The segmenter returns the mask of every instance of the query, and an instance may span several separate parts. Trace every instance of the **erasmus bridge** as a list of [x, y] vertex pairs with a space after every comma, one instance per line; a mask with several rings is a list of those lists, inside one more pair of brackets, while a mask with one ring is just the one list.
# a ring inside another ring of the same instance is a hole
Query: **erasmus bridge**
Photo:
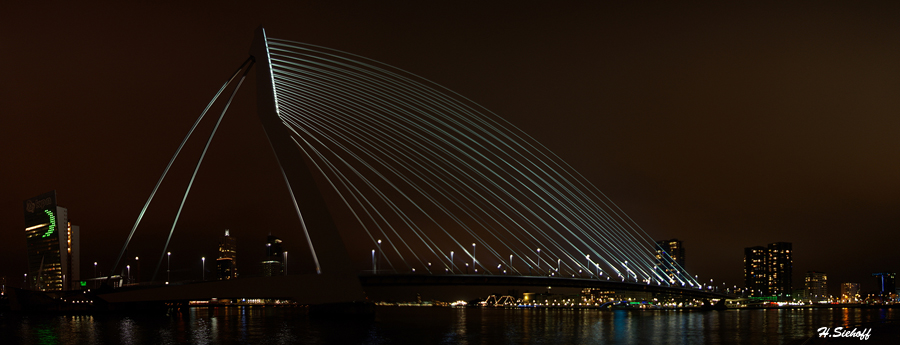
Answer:
[[[258, 29], [248, 58], [222, 87], [182, 142], [144, 206], [116, 262], [117, 267], [150, 202], [188, 138], [215, 101], [232, 82], [236, 84], [208, 140], [182, 200], [182, 206], [222, 117], [251, 68], [256, 65], [258, 116], [275, 153], [290, 196], [316, 268], [316, 274], [247, 278], [176, 285], [159, 285], [138, 289], [124, 289], [99, 295], [108, 302], [171, 301], [233, 297], [289, 298], [301, 304], [322, 305], [365, 301], [368, 292], [380, 287], [499, 286], [598, 288], [666, 293], [700, 298], [716, 296], [665, 255], [657, 259], [657, 243], [607, 197], [554, 153], [508, 122], [465, 97], [409, 72], [360, 56], [323, 47], [268, 37], [262, 27]], [[361, 271], [351, 261], [323, 193], [340, 199], [356, 227], [344, 230], [345, 235], [371, 242], [372, 268]], [[163, 260], [181, 211], [180, 207], [159, 260]]]

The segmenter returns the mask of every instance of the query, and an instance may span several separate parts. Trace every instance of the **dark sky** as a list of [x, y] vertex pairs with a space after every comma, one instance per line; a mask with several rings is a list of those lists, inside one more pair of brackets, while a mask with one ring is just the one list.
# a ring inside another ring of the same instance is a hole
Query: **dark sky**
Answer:
[[[686, 243], [687, 270], [704, 278], [741, 286], [743, 248], [779, 241], [794, 242], [794, 287], [808, 270], [825, 271], [836, 295], [839, 282], [861, 282], [864, 290], [872, 288], [871, 272], [900, 270], [895, 249], [900, 239], [900, 135], [900, 25], [898, 5], [873, 1], [864, 4], [696, 5], [539, 6], [518, 2], [491, 4], [444, 2], [437, 4], [366, 2], [359, 4], [261, 4], [227, 1], [193, 4], [5, 5], [0, 23], [3, 75], [0, 79], [0, 274], [13, 283], [25, 273], [22, 200], [56, 189], [74, 224], [82, 226], [82, 269], [90, 276], [94, 260], [108, 270], [148, 195], [179, 142], [219, 86], [247, 56], [256, 26], [265, 25], [270, 36], [325, 46], [369, 57], [426, 77], [485, 106], [535, 137], [581, 172], [656, 239], [678, 238]], [[265, 236], [270, 231], [285, 239], [297, 271], [310, 269], [302, 242], [272, 153], [256, 116], [253, 74], [235, 100], [202, 167], [173, 239], [173, 270], [185, 280], [199, 274], [200, 256], [213, 257], [218, 238], [227, 227], [239, 238], [240, 259], [249, 264], [262, 256]], [[195, 160], [212, 123], [189, 147], [156, 198], [128, 256], [142, 256], [144, 280], [149, 279]], [[364, 266], [367, 253], [359, 249], [354, 259]]]

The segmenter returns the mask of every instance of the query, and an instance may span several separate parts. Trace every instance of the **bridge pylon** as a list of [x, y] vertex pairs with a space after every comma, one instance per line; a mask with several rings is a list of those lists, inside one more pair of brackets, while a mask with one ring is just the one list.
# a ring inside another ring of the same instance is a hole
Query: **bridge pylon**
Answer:
[[315, 165], [291, 135], [279, 114], [278, 99], [275, 89], [266, 34], [264, 27], [258, 27], [249, 54], [255, 59], [257, 67], [257, 108], [259, 118], [275, 154], [295, 210], [300, 219], [318, 274], [308, 276], [310, 282], [297, 295], [310, 297], [298, 302], [314, 304], [317, 296], [330, 301], [342, 299], [346, 302], [360, 302], [365, 300], [363, 289], [348, 257], [348, 253], [325, 201], [320, 188], [316, 185], [313, 169]]

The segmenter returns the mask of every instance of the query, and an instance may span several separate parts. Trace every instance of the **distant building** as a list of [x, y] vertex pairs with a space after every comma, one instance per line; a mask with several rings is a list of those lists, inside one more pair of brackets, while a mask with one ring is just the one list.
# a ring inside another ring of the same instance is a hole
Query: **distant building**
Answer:
[[759, 246], [753, 247], [745, 248], [744, 262], [745, 286], [750, 296], [768, 296], [768, 284], [766, 260], [767, 256], [766, 248]]
[[861, 298], [859, 288], [860, 287], [858, 283], [841, 283], [841, 301], [844, 303], [852, 303], [859, 302], [860, 298]]
[[880, 295], [885, 296], [896, 293], [896, 273], [890, 272], [880, 272], [878, 273], [874, 273], [872, 274], [876, 279], [875, 293]]
[[270, 234], [267, 236], [266, 251], [266, 256], [262, 263], [262, 276], [274, 276], [283, 274], [283, 266], [282, 262], [284, 253], [282, 246], [282, 240]]
[[80, 250], [80, 228], [70, 223], [68, 217], [67, 209], [57, 205], [56, 191], [52, 191], [24, 201], [24, 213], [28, 272], [25, 278], [26, 288], [41, 291], [52, 291], [71, 290], [75, 287], [80, 287]]
[[682, 241], [675, 239], [660, 241], [656, 241], [657, 247], [656, 252], [657, 266], [667, 274], [671, 278], [672, 278], [683, 273], [685, 269], [685, 250]]
[[769, 295], [778, 297], [781, 300], [789, 300], [792, 289], [792, 243], [784, 242], [778, 242], [769, 244], [767, 249], [768, 253], [767, 262], [769, 286]]
[[787, 242], [776, 242], [770, 244], [766, 247], [758, 246], [745, 248], [744, 262], [745, 288], [749, 291], [751, 296], [773, 296], [780, 300], [791, 300], [792, 286], [792, 244]]
[[825, 272], [808, 271], [805, 276], [805, 287], [807, 299], [814, 301], [824, 301], [828, 299], [827, 286], [827, 276]]
[[238, 276], [236, 261], [236, 238], [230, 235], [229, 229], [225, 229], [225, 234], [219, 244], [217, 263], [217, 280], [227, 280], [237, 278]]

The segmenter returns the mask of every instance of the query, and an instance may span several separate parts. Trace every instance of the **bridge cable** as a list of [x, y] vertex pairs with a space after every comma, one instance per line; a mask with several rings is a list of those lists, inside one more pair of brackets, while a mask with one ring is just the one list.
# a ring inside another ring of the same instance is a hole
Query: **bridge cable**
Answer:
[[193, 183], [209, 147], [216, 133], [218, 128], [234, 97], [240, 88], [248, 73], [252, 68], [255, 62], [256, 61], [251, 61], [250, 65], [246, 69], [232, 92], [221, 113], [207, 141], [199, 159], [196, 165], [177, 212], [165, 245], [162, 252], [157, 265], [154, 271], [153, 277], [150, 281], [155, 281], [161, 263], [166, 255], [168, 246], [169, 245], [179, 218]]
[[242, 63], [238, 69], [233, 73], [216, 93], [212, 99], [197, 118], [187, 134], [183, 139], [176, 151], [168, 163], [162, 174], [144, 205], [135, 222], [107, 278], [107, 282], [116, 270], [120, 262], [126, 251], [128, 246], [152, 200], [169, 170], [187, 141], [205, 115], [221, 94], [246, 65], [254, 59], [250, 57]]

